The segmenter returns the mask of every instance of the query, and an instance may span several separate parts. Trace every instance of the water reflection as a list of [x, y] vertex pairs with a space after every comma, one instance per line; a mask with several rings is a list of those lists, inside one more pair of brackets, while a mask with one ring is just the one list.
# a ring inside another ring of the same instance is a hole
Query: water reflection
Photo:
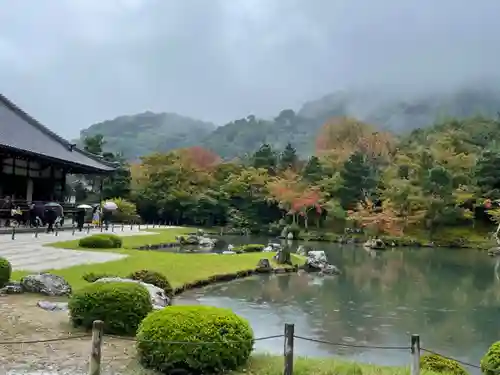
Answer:
[[[392, 249], [374, 254], [360, 248], [342, 247], [331, 244], [317, 244], [317, 247], [326, 251], [330, 261], [342, 270], [342, 275], [335, 277], [321, 277], [309, 274], [269, 275], [249, 278], [222, 285], [211, 286], [183, 296], [181, 302], [191, 299], [204, 304], [228, 307], [250, 320], [257, 337], [282, 333], [285, 322], [294, 323], [296, 334], [346, 344], [390, 346], [408, 346], [410, 333], [420, 333], [423, 346], [477, 364], [491, 343], [499, 339], [497, 319], [499, 312], [500, 292], [497, 279], [497, 262], [483, 253], [470, 250], [424, 249]], [[310, 342], [298, 341], [296, 345], [298, 354], [315, 356], [339, 355], [366, 362], [391, 365], [409, 364], [408, 351], [391, 351], [329, 346]], [[257, 349], [281, 354], [283, 343], [279, 340], [257, 342]]]

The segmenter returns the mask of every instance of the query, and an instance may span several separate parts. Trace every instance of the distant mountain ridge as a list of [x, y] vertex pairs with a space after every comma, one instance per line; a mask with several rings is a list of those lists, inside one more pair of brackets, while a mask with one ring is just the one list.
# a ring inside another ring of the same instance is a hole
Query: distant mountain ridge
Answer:
[[106, 149], [115, 152], [122, 152], [130, 160], [157, 151], [166, 151], [177, 148], [198, 145], [211, 149], [226, 159], [254, 152], [264, 142], [280, 150], [290, 141], [302, 156], [312, 155], [317, 132], [328, 118], [339, 116], [353, 117], [365, 122], [377, 125], [384, 129], [400, 133], [431, 125], [448, 117], [464, 118], [479, 115], [490, 118], [497, 117], [500, 110], [500, 88], [473, 85], [447, 92], [431, 92], [409, 96], [389, 94], [382, 91], [366, 90], [339, 91], [304, 104], [298, 112], [288, 109], [281, 111], [276, 118], [268, 120], [251, 115], [219, 127], [209, 123], [171, 113], [163, 113], [157, 114], [149, 112], [131, 116], [123, 116], [96, 124], [81, 132], [81, 138], [89, 135], [102, 134], [107, 142]]

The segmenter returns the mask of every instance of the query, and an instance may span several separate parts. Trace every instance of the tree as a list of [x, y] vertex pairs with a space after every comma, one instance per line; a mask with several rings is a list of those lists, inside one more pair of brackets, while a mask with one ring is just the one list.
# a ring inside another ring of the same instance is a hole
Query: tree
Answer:
[[317, 156], [311, 156], [302, 171], [303, 178], [311, 183], [315, 183], [321, 180], [324, 176], [324, 171], [319, 159]]
[[88, 136], [84, 138], [83, 142], [84, 146], [84, 150], [95, 155], [101, 155], [103, 151], [103, 148], [106, 142], [104, 140], [104, 136], [101, 134], [97, 134], [94, 136]]
[[254, 154], [252, 158], [252, 163], [254, 168], [266, 168], [270, 173], [274, 173], [277, 165], [277, 160], [276, 155], [269, 144], [263, 144]]
[[366, 156], [360, 152], [355, 152], [346, 160], [340, 173], [342, 184], [338, 191], [340, 201], [345, 210], [356, 206], [358, 202], [363, 201], [371, 196], [375, 188], [377, 183], [373, 176], [373, 172], [372, 167], [368, 164]]
[[475, 167], [474, 172], [476, 183], [480, 190], [482, 196], [492, 199], [500, 199], [500, 152], [493, 150], [486, 150], [481, 155]]
[[348, 212], [348, 216], [349, 220], [354, 221], [363, 227], [369, 230], [372, 234], [377, 236], [382, 235], [386, 235], [399, 236], [403, 234], [403, 226], [399, 217], [389, 201], [384, 201], [380, 206], [376, 206], [371, 200], [367, 199], [362, 203], [358, 203], [356, 209]]
[[280, 155], [279, 162], [279, 169], [282, 170], [290, 169], [294, 170], [296, 168], [298, 161], [298, 157], [296, 151], [296, 149], [290, 144], [292, 143], [287, 143], [286, 147], [284, 149]]

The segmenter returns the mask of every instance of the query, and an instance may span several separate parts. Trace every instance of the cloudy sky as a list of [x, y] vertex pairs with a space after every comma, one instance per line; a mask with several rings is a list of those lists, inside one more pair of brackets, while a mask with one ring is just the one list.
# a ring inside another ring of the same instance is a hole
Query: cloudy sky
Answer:
[[339, 89], [369, 85], [397, 86], [406, 88], [443, 87], [471, 79], [498, 76], [500, 61], [500, 0], [249, 0], [0, 0], [0, 91], [62, 136], [73, 137], [83, 128], [93, 123], [125, 114], [133, 114], [147, 110], [175, 112], [220, 124], [251, 113], [266, 117], [274, 115], [283, 108], [299, 108], [302, 103]]

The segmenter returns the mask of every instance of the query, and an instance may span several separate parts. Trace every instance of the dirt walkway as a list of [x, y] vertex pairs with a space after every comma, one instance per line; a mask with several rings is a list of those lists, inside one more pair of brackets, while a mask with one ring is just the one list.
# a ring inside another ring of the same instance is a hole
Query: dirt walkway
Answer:
[[[6, 344], [6, 342], [36, 340], [43, 340], [74, 335], [81, 335], [82, 331], [75, 331], [68, 322], [67, 312], [49, 312], [37, 307], [35, 303], [45, 297], [24, 294], [24, 295], [0, 297], [0, 362], [0, 374], [12, 375], [87, 375], [87, 368], [90, 349], [90, 338], [79, 338], [66, 341], [60, 341], [44, 343], [18, 344]], [[148, 375], [152, 373], [140, 368], [135, 359], [135, 350], [133, 342], [119, 339], [106, 338], [102, 350], [103, 375]]]

